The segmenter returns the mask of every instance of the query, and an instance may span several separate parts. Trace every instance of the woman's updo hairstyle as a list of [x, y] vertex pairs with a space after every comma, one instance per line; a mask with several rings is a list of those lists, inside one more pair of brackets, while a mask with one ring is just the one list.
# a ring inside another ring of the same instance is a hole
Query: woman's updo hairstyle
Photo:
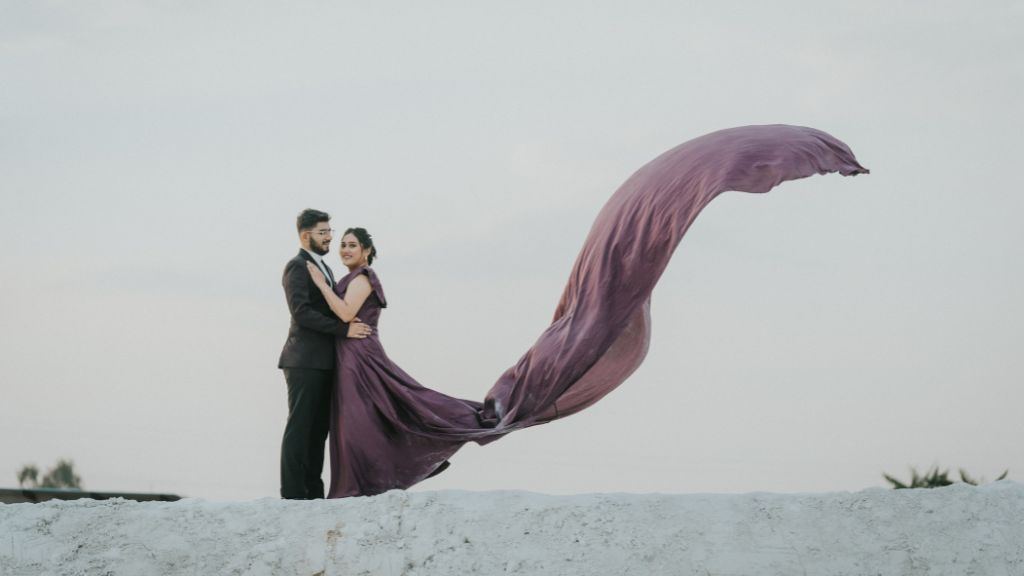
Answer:
[[342, 237], [349, 234], [354, 235], [363, 249], [369, 249], [367, 260], [368, 265], [371, 265], [376, 257], [377, 251], [373, 243], [372, 235], [364, 228], [358, 227], [354, 227], [346, 229]]

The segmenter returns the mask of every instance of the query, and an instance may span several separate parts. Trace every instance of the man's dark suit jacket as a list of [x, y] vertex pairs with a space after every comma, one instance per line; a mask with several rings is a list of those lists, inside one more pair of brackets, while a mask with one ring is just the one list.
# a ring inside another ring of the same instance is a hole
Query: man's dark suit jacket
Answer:
[[348, 328], [348, 324], [341, 321], [330, 309], [323, 295], [312, 280], [306, 266], [306, 262], [314, 262], [313, 258], [304, 250], [300, 250], [298, 255], [288, 262], [284, 271], [282, 282], [291, 316], [291, 322], [288, 336], [279, 360], [278, 368], [309, 368], [330, 370], [335, 368], [335, 336], [346, 337]]

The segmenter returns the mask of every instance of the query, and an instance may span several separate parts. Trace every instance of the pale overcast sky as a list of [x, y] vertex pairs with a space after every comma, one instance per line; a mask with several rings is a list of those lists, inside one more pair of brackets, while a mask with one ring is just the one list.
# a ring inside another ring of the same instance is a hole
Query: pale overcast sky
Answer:
[[388, 353], [423, 384], [456, 396], [479, 399], [546, 327], [591, 221], [607, 198], [634, 170], [666, 149], [712, 130], [748, 124], [790, 123], [820, 128], [847, 142], [873, 174], [858, 178], [817, 177], [786, 184], [766, 195], [724, 194], [697, 219], [653, 295], [653, 342], [645, 364], [620, 388], [584, 413], [458, 453], [449, 471], [415, 489], [671, 492], [834, 491], [884, 485], [883, 470], [906, 477], [908, 465], [962, 467], [979, 476], [1024, 479], [1024, 353], [1024, 239], [1021, 159], [1024, 155], [1024, 5], [1020, 2], [360, 2], [60, 2], [0, 0], [0, 464], [0, 486], [15, 486], [18, 467], [73, 458], [88, 489], [168, 492], [220, 500], [275, 496], [287, 390], [276, 363], [289, 321], [279, 275], [297, 248], [293, 217], [306, 206], [329, 211], [335, 228], [364, 225], [376, 236], [389, 304], [380, 329]]

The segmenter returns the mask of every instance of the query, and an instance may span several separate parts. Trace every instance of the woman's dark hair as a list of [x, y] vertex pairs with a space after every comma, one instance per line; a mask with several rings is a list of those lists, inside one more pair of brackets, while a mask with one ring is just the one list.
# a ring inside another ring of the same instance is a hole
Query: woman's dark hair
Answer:
[[296, 223], [298, 232], [314, 228], [319, 222], [326, 222], [330, 220], [330, 217], [328, 213], [312, 209], [305, 209], [298, 215]]
[[369, 254], [367, 258], [368, 265], [372, 265], [373, 262], [377, 255], [377, 251], [374, 245], [372, 237], [368, 231], [364, 228], [359, 227], [347, 228], [342, 236], [350, 234], [354, 235], [357, 239], [361, 247], [369, 250]]

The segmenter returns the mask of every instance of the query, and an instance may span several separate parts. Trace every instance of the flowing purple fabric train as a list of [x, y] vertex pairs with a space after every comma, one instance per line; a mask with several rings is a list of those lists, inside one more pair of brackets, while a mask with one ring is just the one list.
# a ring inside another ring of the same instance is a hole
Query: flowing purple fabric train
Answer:
[[828, 134], [812, 128], [782, 125], [740, 127], [713, 132], [672, 148], [638, 170], [618, 189], [598, 215], [573, 268], [552, 323], [520, 361], [500, 378], [487, 395], [484, 419], [499, 428], [524, 427], [570, 415], [588, 407], [619, 385], [642, 363], [647, 351], [650, 332], [649, 302], [651, 293], [680, 241], [704, 206], [724, 191], [766, 193], [781, 182], [834, 172], [847, 176], [868, 173], [845, 144]]
[[[623, 382], [642, 362], [648, 350], [650, 331], [649, 296], [682, 238], [703, 207], [724, 191], [763, 193], [784, 181], [835, 172], [845, 175], [867, 173], [844, 143], [821, 131], [805, 127], [770, 125], [726, 129], [696, 138], [662, 154], [632, 175], [613, 195], [598, 216], [575, 263], [551, 323], [528, 352], [493, 385], [484, 402], [456, 399], [421, 386], [388, 359], [376, 339], [338, 342], [339, 381], [332, 419], [332, 482], [330, 497], [372, 494], [410, 486], [439, 471], [447, 458], [468, 440], [484, 445], [512, 431], [567, 416], [589, 407]], [[341, 292], [355, 274], [368, 273], [376, 291], [358, 315], [375, 321], [384, 303], [383, 291], [372, 270], [364, 269], [352, 273], [336, 286]]]

